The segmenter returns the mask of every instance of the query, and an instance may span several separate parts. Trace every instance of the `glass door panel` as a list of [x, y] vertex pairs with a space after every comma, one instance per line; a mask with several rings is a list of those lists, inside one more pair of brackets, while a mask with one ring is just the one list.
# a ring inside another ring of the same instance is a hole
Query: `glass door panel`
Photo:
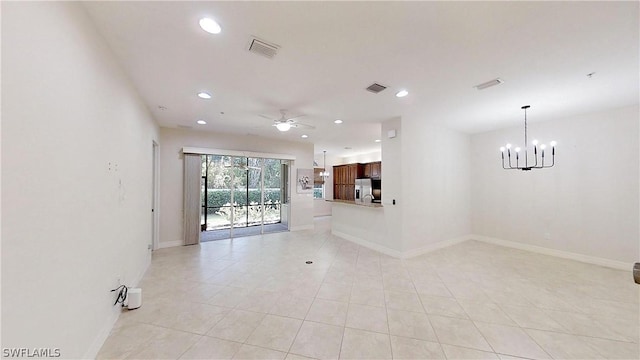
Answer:
[[246, 158], [242, 157], [233, 157], [232, 162], [233, 182], [232, 187], [234, 211], [233, 216], [233, 228], [246, 227], [247, 225], [247, 171]]
[[283, 196], [281, 182], [281, 161], [276, 159], [264, 159], [264, 170], [265, 174], [264, 178], [265, 206], [265, 213], [264, 224], [272, 224], [281, 222], [281, 215], [280, 211], [283, 200], [282, 197]]
[[252, 158], [216, 155], [204, 155], [202, 169], [202, 198], [201, 225], [203, 230], [217, 232], [206, 236], [210, 239], [230, 238], [272, 231], [283, 231], [281, 226], [277, 230], [265, 229], [264, 224], [277, 224], [282, 222], [282, 205], [285, 192], [282, 180], [282, 161], [275, 159]]
[[262, 188], [261, 184], [262, 180], [262, 173], [261, 169], [262, 163], [262, 159], [256, 158], [247, 158], [247, 193], [248, 197], [247, 220], [247, 226], [257, 226], [262, 224]]
[[207, 225], [207, 230], [211, 230], [226, 229], [231, 227], [231, 188], [231, 171], [228, 165], [229, 160], [223, 156], [215, 155], [207, 155], [207, 173], [206, 177], [207, 185], [206, 213]]

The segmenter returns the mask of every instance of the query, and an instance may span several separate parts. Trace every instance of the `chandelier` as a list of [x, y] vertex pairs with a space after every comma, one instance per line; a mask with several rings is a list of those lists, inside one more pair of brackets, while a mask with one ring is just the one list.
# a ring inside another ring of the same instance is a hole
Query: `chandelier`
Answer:
[[328, 178], [330, 176], [329, 172], [326, 171], [326, 150], [324, 150], [323, 153], [323, 171], [320, 172], [320, 176], [324, 179]]
[[[538, 145], [537, 139], [532, 141], [534, 157], [533, 165], [529, 165], [527, 133], [527, 109], [531, 107], [528, 105], [520, 107], [525, 111], [524, 120], [524, 165], [520, 166], [520, 153], [522, 149], [519, 147], [514, 147], [515, 155], [515, 167], [512, 163], [512, 156], [511, 152], [512, 145], [508, 143], [506, 146], [500, 148], [502, 160], [502, 165], [503, 169], [519, 169], [524, 171], [528, 171], [534, 169], [548, 168], [554, 166], [555, 151], [556, 141], [552, 141], [548, 144], [551, 146], [551, 163], [545, 165], [545, 153], [546, 145], [542, 144]], [[508, 162], [505, 166], [505, 150], [507, 154]], [[539, 154], [538, 147], [540, 150], [540, 157]]]

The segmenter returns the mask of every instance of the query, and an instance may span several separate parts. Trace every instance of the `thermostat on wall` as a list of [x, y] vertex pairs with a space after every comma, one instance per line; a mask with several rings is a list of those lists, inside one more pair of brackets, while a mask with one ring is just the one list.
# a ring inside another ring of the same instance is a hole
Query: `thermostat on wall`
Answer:
[[388, 133], [388, 138], [395, 138], [396, 136], [396, 131], [394, 128], [393, 130], [389, 130]]

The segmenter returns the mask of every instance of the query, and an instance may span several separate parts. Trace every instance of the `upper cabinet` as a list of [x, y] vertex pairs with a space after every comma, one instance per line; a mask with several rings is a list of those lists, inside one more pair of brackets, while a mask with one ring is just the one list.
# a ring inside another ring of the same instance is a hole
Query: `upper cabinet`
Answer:
[[359, 163], [355, 164], [338, 165], [333, 167], [333, 179], [334, 199], [350, 200], [354, 200], [354, 190], [355, 180], [359, 178], [366, 178], [381, 179], [381, 162], [372, 162], [363, 164]]
[[374, 178], [380, 178], [381, 176], [381, 162], [372, 162], [374, 163], [365, 164], [371, 166], [370, 175], [369, 177]]
[[370, 178], [371, 176], [371, 163], [365, 163], [367, 164], [362, 164], [363, 168], [363, 177], [366, 178]]

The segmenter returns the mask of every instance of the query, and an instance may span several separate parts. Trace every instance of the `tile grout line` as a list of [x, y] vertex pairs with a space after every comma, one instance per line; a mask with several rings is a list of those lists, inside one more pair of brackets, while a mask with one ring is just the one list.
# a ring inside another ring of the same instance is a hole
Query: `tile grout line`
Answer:
[[[428, 315], [429, 315], [420, 296], [414, 281], [413, 276], [409, 273], [412, 285], [417, 295], [423, 310], [427, 318], [427, 320], [434, 334], [439, 345], [443, 355], [444, 355], [445, 359], [449, 359], [443, 347], [435, 328], [431, 322], [431, 320]], [[433, 267], [427, 260], [426, 264], [432, 269], [446, 288], [446, 286]], [[448, 288], [446, 290], [450, 292]], [[403, 264], [404, 266], [404, 259]]]
[[[297, 338], [301, 329], [304, 324], [314, 302], [315, 302], [316, 296], [320, 289], [321, 285], [320, 286], [316, 292], [311, 303], [304, 316], [296, 334], [287, 352], [287, 356], [290, 353], [292, 348], [295, 343], [295, 341]], [[326, 237], [320, 246], [316, 251], [316, 255], [320, 248], [322, 248], [327, 242]], [[332, 261], [332, 262], [332, 265], [335, 260], [335, 255]], [[326, 273], [325, 271], [325, 275], [326, 277]]]
[[389, 339], [389, 344], [391, 352], [391, 358], [394, 359], [394, 354], [391, 336], [390, 324], [386, 299], [386, 293], [384, 289], [384, 282], [382, 266], [382, 262], [379, 258], [379, 268], [382, 279], [383, 287], [382, 291], [383, 297], [383, 303], [385, 311], [386, 317], [387, 327]]

